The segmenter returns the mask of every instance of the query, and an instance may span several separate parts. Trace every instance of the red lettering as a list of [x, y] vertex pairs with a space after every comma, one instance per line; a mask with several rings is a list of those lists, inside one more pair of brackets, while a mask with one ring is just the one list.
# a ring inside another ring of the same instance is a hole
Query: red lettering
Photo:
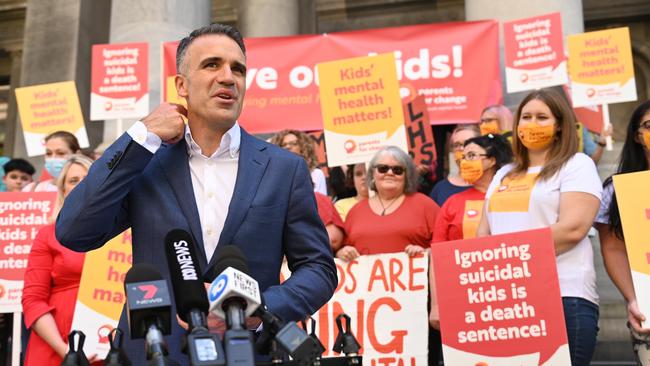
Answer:
[[390, 332], [393, 337], [392, 340], [385, 344], [381, 344], [377, 338], [375, 330], [376, 323], [375, 318], [378, 312], [379, 307], [385, 305], [391, 308], [392, 310], [397, 311], [401, 310], [401, 305], [392, 298], [384, 297], [377, 300], [371, 304], [368, 310], [368, 339], [377, 352], [388, 354], [389, 353], [396, 353], [401, 354], [403, 350], [404, 337], [409, 333], [405, 330], [396, 330]]
[[414, 259], [417, 258], [422, 258], [419, 256], [415, 256], [417, 257], [409, 257], [409, 290], [412, 291], [422, 290], [426, 287], [423, 285], [417, 285], [417, 287], [414, 283], [414, 278], [416, 273], [421, 273], [425, 272], [425, 268], [421, 267], [417, 268], [414, 268]]
[[338, 263], [336, 263], [337, 272], [338, 278], [338, 283], [334, 293], [338, 293], [338, 292], [343, 286], [345, 282], [345, 272], [341, 265]]
[[329, 317], [328, 319], [329, 311], [329, 303], [325, 303], [325, 304], [318, 312], [318, 328], [319, 338], [324, 345], [325, 349], [323, 356], [329, 355], [330, 349], [331, 347], [329, 343], [330, 339], [329, 334]]
[[385, 291], [389, 291], [389, 287], [382, 261], [378, 259], [375, 262], [371, 271], [371, 275], [369, 280], [368, 289], [367, 291], [370, 292], [372, 291], [374, 282], [378, 280], [382, 281], [384, 286]]
[[399, 287], [404, 291], [407, 287], [402, 283], [399, 277], [403, 270], [403, 265], [401, 261], [395, 258], [391, 258], [389, 262], [389, 267], [391, 286], [391, 292], [395, 292], [395, 284], [397, 283]]
[[357, 264], [359, 263], [355, 260], [349, 262], [346, 268], [350, 279], [351, 279], [352, 283], [351, 287], [346, 286], [345, 291], [346, 293], [350, 294], [355, 292], [356, 291], [357, 283], [356, 278], [352, 270], [352, 266]]
[[132, 240], [132, 234], [130, 230], [127, 230], [123, 232], [122, 237], [122, 244], [131, 244]]

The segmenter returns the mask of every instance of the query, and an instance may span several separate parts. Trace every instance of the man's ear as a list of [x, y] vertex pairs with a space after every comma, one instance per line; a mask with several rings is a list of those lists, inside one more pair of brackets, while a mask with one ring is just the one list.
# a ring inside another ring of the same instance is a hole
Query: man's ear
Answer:
[[187, 80], [183, 75], [179, 74], [178, 73], [175, 77], [175, 84], [178, 96], [183, 98], [187, 98], [188, 95], [187, 90]]

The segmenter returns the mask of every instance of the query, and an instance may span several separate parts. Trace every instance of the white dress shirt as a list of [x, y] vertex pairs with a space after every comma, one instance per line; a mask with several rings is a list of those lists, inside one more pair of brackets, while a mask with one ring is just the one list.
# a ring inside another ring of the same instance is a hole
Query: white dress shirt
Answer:
[[[189, 126], [186, 126], [184, 137], [186, 141], [192, 185], [201, 226], [205, 253], [209, 262], [217, 246], [228, 212], [229, 205], [234, 191], [238, 169], [238, 164], [241, 136], [240, 126], [236, 122], [233, 127], [226, 132], [222, 138], [219, 148], [209, 157], [205, 156], [200, 148], [193, 138]], [[143, 123], [138, 120], [127, 132], [134, 140], [154, 154], [161, 145], [160, 138], [147, 130]]]

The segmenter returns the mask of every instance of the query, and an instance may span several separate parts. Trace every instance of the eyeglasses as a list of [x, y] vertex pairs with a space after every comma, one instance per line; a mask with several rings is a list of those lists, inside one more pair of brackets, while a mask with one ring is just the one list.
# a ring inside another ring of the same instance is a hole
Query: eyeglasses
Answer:
[[401, 166], [391, 166], [383, 164], [380, 164], [375, 166], [375, 168], [379, 173], [384, 174], [386, 174], [390, 169], [396, 175], [400, 176], [400, 175], [404, 174], [405, 170], [405, 168]]
[[481, 157], [485, 157], [489, 156], [487, 154], [483, 154], [472, 152], [468, 152], [468, 153], [463, 155], [463, 159], [468, 161], [472, 161], [480, 159]]

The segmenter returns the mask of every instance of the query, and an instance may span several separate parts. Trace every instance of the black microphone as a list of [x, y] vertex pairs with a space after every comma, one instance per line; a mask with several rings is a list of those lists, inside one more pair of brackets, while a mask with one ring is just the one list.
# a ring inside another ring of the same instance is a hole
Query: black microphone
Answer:
[[130, 361], [125, 353], [121, 347], [123, 339], [123, 334], [122, 330], [118, 328], [115, 328], [109, 333], [108, 337], [110, 349], [103, 363], [103, 366], [130, 366], [132, 365]]
[[166, 282], [153, 266], [145, 263], [134, 264], [126, 274], [124, 283], [126, 298], [127, 318], [132, 339], [146, 338], [146, 357], [150, 365], [177, 365], [174, 361], [167, 359], [168, 351], [163, 336], [170, 334], [171, 326], [171, 302]]
[[[82, 331], [72, 330], [68, 337], [69, 350], [62, 361], [61, 366], [90, 366], [90, 363], [85, 354], [83, 350], [83, 347], [85, 339], [85, 335]], [[75, 342], [75, 336], [78, 336], [78, 343]]]
[[206, 316], [209, 304], [204, 284], [198, 275], [201, 273], [194, 250], [192, 236], [187, 232], [180, 229], [174, 229], [167, 234], [165, 240], [165, 249], [176, 307], [179, 317], [189, 325], [185, 338], [184, 352], [189, 356], [191, 365], [200, 366], [225, 365], [226, 361], [222, 346], [218, 337], [208, 331]]

